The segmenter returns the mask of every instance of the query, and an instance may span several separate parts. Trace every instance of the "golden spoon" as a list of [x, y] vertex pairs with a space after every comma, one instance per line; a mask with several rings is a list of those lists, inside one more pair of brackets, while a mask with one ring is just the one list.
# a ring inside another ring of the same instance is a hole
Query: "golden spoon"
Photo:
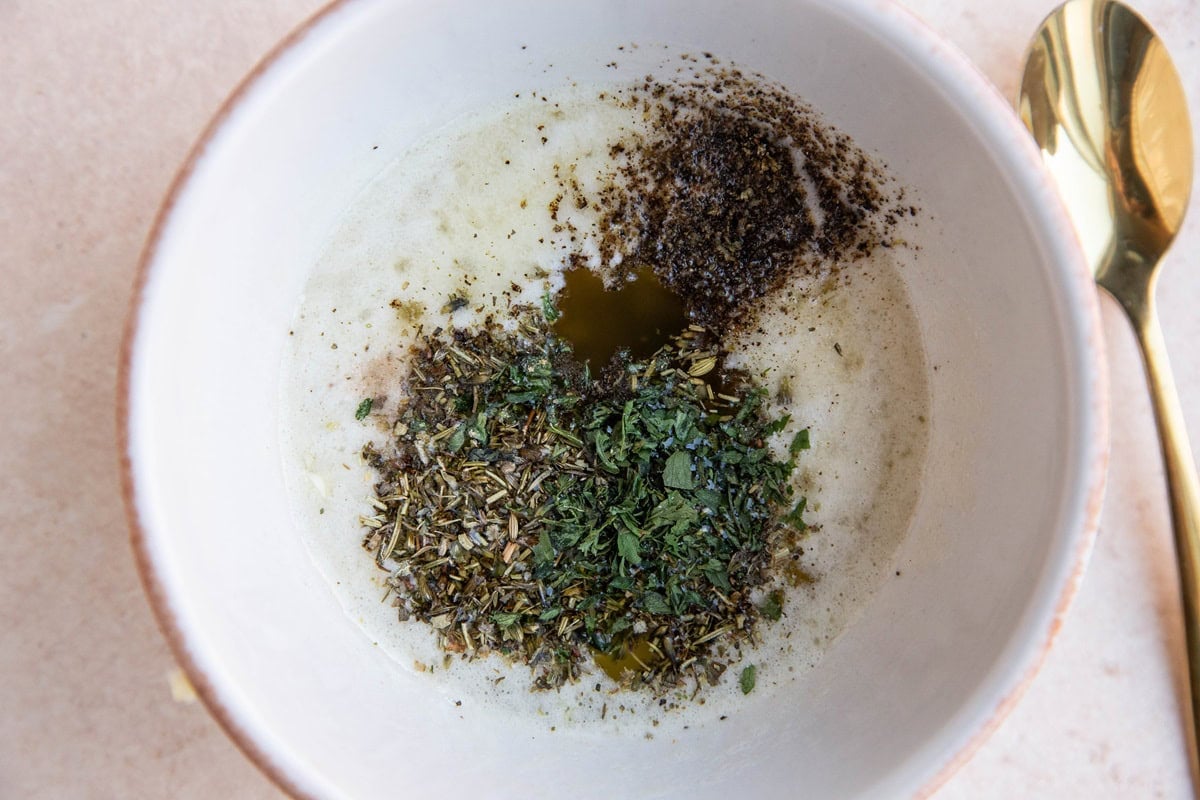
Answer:
[[1200, 729], [1200, 601], [1200, 487], [1156, 313], [1154, 295], [1157, 264], [1181, 227], [1192, 184], [1192, 140], [1183, 87], [1162, 41], [1137, 14], [1116, 0], [1070, 0], [1045, 19], [1028, 51], [1017, 108], [1036, 141], [1064, 199], [1098, 283], [1118, 301], [1132, 321], [1145, 361], [1165, 465], [1183, 598], [1194, 735]]

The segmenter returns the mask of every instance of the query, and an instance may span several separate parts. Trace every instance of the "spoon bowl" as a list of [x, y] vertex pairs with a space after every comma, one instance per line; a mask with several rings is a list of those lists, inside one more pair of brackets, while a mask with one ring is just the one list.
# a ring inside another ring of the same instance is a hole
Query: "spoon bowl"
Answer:
[[1163, 43], [1137, 14], [1116, 0], [1070, 0], [1044, 21], [1030, 48], [1019, 96], [1019, 113], [1041, 148], [1045, 161], [1057, 181], [1098, 281], [1127, 309], [1149, 295], [1150, 275], [1182, 225], [1192, 182], [1192, 139], [1183, 86]]

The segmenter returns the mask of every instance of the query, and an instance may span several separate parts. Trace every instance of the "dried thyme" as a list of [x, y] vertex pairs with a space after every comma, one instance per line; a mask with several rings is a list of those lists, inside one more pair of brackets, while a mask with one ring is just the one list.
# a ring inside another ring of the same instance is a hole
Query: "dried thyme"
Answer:
[[753, 599], [765, 583], [775, 547], [802, 525], [789, 483], [795, 460], [775, 460], [767, 442], [789, 422], [764, 417], [764, 392], [744, 376], [727, 372], [721, 400], [695, 372], [698, 364], [707, 375], [718, 360], [709, 332], [695, 325], [646, 360], [623, 360], [616, 378], [594, 379], [544, 325], [551, 315], [527, 310], [516, 333], [492, 323], [475, 332], [434, 330], [414, 348], [407, 400], [393, 420], [387, 447], [364, 447], [364, 457], [381, 475], [364, 544], [390, 573], [388, 582], [401, 618], [432, 624], [447, 651], [477, 656], [497, 651], [534, 668], [538, 688], [554, 688], [581, 675], [596, 657], [629, 667], [625, 681], [659, 692], [684, 683], [714, 682], [734, 657], [727, 645], [749, 638], [760, 615], [778, 619], [778, 612], [763, 612]]

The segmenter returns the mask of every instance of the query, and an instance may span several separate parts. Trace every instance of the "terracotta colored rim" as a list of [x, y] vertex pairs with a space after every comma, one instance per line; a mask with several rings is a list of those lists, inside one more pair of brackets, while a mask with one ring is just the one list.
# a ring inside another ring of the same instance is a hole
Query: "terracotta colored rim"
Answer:
[[[278, 43], [250, 71], [218, 109], [190, 151], [171, 184], [150, 229], [138, 263], [119, 356], [116, 409], [122, 493], [138, 573], [160, 629], [204, 705], [233, 742], [281, 790], [297, 798], [310, 797], [247, 732], [222, 701], [218, 693], [191, 656], [163, 586], [151, 562], [137, 508], [130, 448], [130, 399], [133, 350], [149, 267], [154, 260], [163, 230], [200, 157], [237, 106], [267, 71], [289, 50], [350, 0], [333, 0], [313, 14]], [[930, 797], [970, 760], [1020, 700], [1042, 666], [1077, 592], [1098, 531], [1108, 462], [1108, 377], [1094, 282], [1080, 252], [1069, 277], [1075, 282], [1073, 296], [1087, 307], [1083, 311], [1091, 321], [1087, 352], [1091, 382], [1091, 425], [1081, 434], [1100, 443], [1095, 461], [1087, 467], [1087, 497], [1083, 529], [1078, 533], [1070, 573], [1060, 592], [1053, 615], [1037, 651], [1016, 684], [1009, 690], [975, 734], [914, 794], [917, 799]], [[1011, 108], [974, 62], [896, 0], [876, 0], [879, 11], [902, 20], [945, 61], [956, 64], [977, 99], [1011, 115]], [[1075, 233], [1046, 176], [1044, 180], [1059, 237], [1072, 242]]]
[[236, 107], [261, 77], [286, 52], [348, 0], [332, 0], [293, 30], [260, 60], [222, 103], [193, 146], [172, 182], [154, 220], [139, 259], [119, 357], [118, 372], [117, 422], [122, 492], [138, 573], [158, 624], [174, 656], [208, 710], [228, 736], [243, 752], [280, 789], [296, 798], [311, 797], [261, 748], [223, 704], [215, 688], [192, 658], [185, 643], [185, 638], [172, 612], [166, 592], [151, 561], [146, 544], [147, 536], [138, 514], [130, 448], [129, 416], [133, 350], [149, 267], [155, 257], [163, 229], [183, 189], [188, 182], [201, 155]]

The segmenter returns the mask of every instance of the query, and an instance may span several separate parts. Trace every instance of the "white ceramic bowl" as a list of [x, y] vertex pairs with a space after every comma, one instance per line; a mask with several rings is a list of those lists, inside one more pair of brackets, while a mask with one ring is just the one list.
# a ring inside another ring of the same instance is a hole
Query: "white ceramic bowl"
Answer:
[[[137, 555], [162, 625], [212, 713], [267, 772], [294, 793], [323, 797], [895, 797], [933, 787], [999, 717], [1040, 660], [1075, 585], [1095, 528], [1106, 456], [1105, 387], [1093, 287], [1038, 158], [1011, 111], [963, 57], [894, 5], [876, 0], [664, 0], [652, 3], [453, 0], [438, 2], [352, 0], [332, 6], [282, 45], [243, 85], [204, 135], [167, 200], [147, 247], [127, 344], [123, 401], [127, 486]], [[933, 223], [923, 227], [919, 264], [905, 273], [931, 363], [931, 436], [921, 500], [899, 555], [906, 579], [888, 582], [819, 664], [785, 696], [677, 738], [624, 739], [586, 730], [533, 736], [490, 718], [464, 721], [455, 707], [380, 651], [341, 610], [292, 529], [280, 462], [277, 393], [286, 332], [309, 269], [341, 212], [384, 164], [425, 132], [475, 108], [560, 75], [603, 79], [606, 56], [628, 42], [667, 43], [716, 53], [785, 83], [917, 189]]]

